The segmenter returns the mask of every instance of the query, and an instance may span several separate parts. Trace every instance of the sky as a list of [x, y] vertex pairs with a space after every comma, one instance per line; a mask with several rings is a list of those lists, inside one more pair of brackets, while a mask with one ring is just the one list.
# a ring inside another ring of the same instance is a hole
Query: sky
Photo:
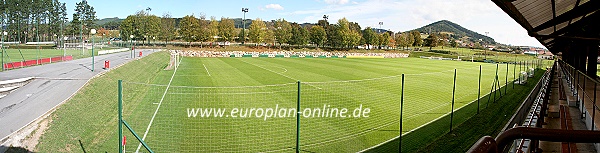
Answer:
[[[208, 17], [217, 17], [242, 18], [244, 15], [241, 8], [249, 8], [249, 12], [245, 14], [246, 19], [254, 19], [271, 20], [283, 18], [290, 22], [307, 23], [315, 23], [325, 15], [329, 16], [330, 24], [344, 17], [350, 21], [359, 23], [362, 28], [370, 27], [379, 28], [379, 22], [383, 22], [382, 29], [388, 29], [395, 32], [412, 30], [440, 20], [448, 20], [483, 35], [488, 32], [488, 36], [493, 38], [500, 43], [521, 46], [528, 46], [543, 47], [535, 38], [528, 36], [526, 30], [504, 12], [490, 0], [88, 0], [89, 5], [93, 6], [99, 19], [116, 17], [123, 18], [133, 14], [137, 11], [151, 8], [151, 14], [161, 16], [166, 13], [170, 13], [174, 17], [182, 17], [188, 15], [198, 16], [202, 14]], [[60, 0], [66, 3], [69, 19], [73, 14], [76, 2], [81, 0]]]

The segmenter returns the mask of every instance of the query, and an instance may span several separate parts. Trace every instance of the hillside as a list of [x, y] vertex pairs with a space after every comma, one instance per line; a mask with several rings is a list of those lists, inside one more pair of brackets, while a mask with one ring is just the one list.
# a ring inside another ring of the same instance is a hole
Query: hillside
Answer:
[[106, 18], [96, 21], [95, 24], [105, 28], [107, 29], [114, 30], [118, 29], [121, 23], [124, 19], [120, 19], [116, 17], [112, 18]]
[[423, 33], [449, 33], [451, 34], [453, 38], [457, 39], [461, 38], [468, 37], [468, 40], [472, 42], [478, 42], [480, 38], [484, 42], [492, 44], [496, 44], [496, 43], [493, 38], [483, 35], [465, 28], [455, 23], [451, 22], [447, 20], [441, 20], [422, 27], [421, 28], [413, 29]]

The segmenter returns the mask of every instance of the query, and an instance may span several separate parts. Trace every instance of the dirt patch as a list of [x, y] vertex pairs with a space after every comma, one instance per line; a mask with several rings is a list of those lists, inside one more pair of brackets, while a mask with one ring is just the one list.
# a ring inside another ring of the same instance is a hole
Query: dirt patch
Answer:
[[25, 149], [29, 151], [33, 152], [37, 151], [35, 149], [36, 146], [39, 142], [39, 140], [45, 131], [49, 127], [49, 123], [52, 121], [51, 117], [46, 116], [34, 121], [30, 124], [28, 126], [24, 127], [15, 133], [12, 134], [4, 143], [5, 146], [10, 146], [12, 147]]

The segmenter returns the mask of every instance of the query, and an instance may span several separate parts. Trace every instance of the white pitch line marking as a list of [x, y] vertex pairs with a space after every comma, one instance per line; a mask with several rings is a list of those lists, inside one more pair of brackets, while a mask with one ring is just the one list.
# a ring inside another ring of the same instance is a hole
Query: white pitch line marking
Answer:
[[[271, 72], [274, 73], [278, 74], [284, 77], [297, 81], [297, 79], [293, 78], [278, 72], [276, 72], [272, 70], [262, 67], [262, 66], [251, 63], [241, 60], [239, 61], [241, 61], [248, 64], [258, 67]], [[322, 88], [309, 84], [305, 84], [310, 86], [318, 89], [321, 90]], [[285, 73], [286, 71], [287, 73], [287, 69], [283, 68], [286, 70]], [[281, 68], [280, 66], [279, 68]]]
[[210, 73], [204, 63], [203, 65], [209, 77], [210, 75], [211, 77]]
[[[157, 114], [160, 107], [166, 95], [174, 77], [176, 73], [178, 65], [182, 62], [178, 62], [176, 65], [171, 78], [170, 79], [168, 84], [166, 88], [164, 93], [163, 94], [161, 99], [158, 104], [158, 105], [152, 117], [142, 138], [142, 141], [145, 140], [146, 137], [149, 131], [154, 119]], [[141, 148], [142, 144], [140, 143], [137, 148], [136, 151], [136, 153], [138, 153]]]

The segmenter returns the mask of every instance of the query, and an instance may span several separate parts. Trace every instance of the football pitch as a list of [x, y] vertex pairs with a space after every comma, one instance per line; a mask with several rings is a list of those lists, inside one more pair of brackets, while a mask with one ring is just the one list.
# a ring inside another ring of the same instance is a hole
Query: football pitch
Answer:
[[[65, 49], [67, 50], [59, 49], [5, 49], [4, 51], [5, 55], [3, 55], [4, 61], [6, 63], [14, 62], [18, 62], [26, 60], [33, 60], [41, 58], [48, 58], [66, 55], [67, 56], [72, 56], [76, 59], [80, 58], [91, 57], [91, 49], [86, 49], [83, 51], [80, 49]], [[105, 47], [101, 48], [97, 47], [94, 50], [96, 56], [98, 55], [98, 51], [114, 49], [115, 48], [109, 47]]]
[[[197, 58], [183, 57], [177, 69], [159, 71], [144, 82], [123, 80], [123, 118], [155, 152], [293, 152], [298, 144], [301, 151], [318, 152], [357, 152], [382, 143], [400, 135], [399, 131], [402, 88], [402, 74], [404, 74], [403, 117], [402, 133], [406, 134], [450, 113], [453, 107], [457, 112], [465, 106], [470, 106], [470, 111], [461, 111], [474, 114], [477, 104], [480, 70], [481, 66], [481, 97], [490, 93], [493, 84], [504, 86], [507, 80], [510, 87], [515, 72], [526, 69], [514, 64], [497, 64], [419, 59], [415, 58], [385, 59], [327, 59], [259, 58]], [[129, 132], [124, 132], [127, 139], [126, 152], [145, 151]], [[481, 109], [486, 107], [487, 99], [480, 104]], [[299, 142], [297, 145], [297, 130], [299, 129]], [[456, 82], [453, 81], [456, 68]], [[495, 82], [496, 73], [498, 77], [499, 82]]]

